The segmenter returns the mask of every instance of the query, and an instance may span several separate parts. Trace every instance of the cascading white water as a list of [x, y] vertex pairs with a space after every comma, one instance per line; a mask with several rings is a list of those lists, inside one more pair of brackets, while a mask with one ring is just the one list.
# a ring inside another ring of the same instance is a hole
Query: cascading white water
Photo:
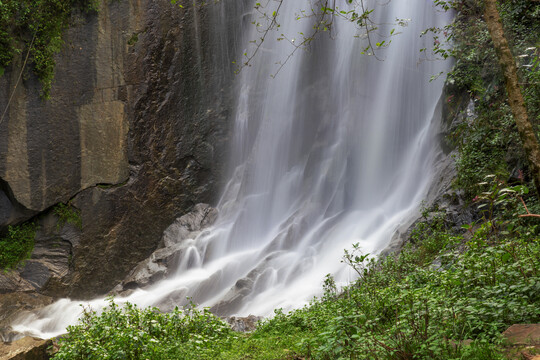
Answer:
[[[432, 164], [436, 148], [433, 130], [439, 115], [434, 113], [442, 90], [442, 80], [430, 82], [430, 76], [444, 70], [449, 65], [434, 61], [419, 62], [420, 49], [430, 45], [418, 36], [425, 28], [442, 25], [448, 21], [447, 14], [439, 13], [429, 1], [419, 0], [403, 1], [395, 0], [385, 5], [377, 5], [373, 21], [380, 24], [378, 32], [388, 34], [396, 18], [410, 18], [408, 27], [396, 29], [402, 32], [387, 49], [378, 53], [384, 62], [361, 54], [366, 41], [355, 37], [358, 30], [350, 23], [334, 18], [331, 34], [319, 36], [307, 49], [299, 49], [274, 78], [269, 77], [294, 49], [291, 44], [268, 37], [250, 67], [243, 69], [237, 80], [237, 97], [230, 165], [230, 178], [218, 207], [220, 214], [216, 224], [194, 240], [186, 241], [180, 268], [175, 276], [117, 301], [129, 301], [142, 305], [163, 305], [190, 296], [193, 300], [222, 314], [246, 314], [269, 315], [273, 309], [299, 307], [320, 292], [323, 277], [330, 272], [340, 282], [349, 280], [350, 272], [340, 261], [344, 249], [358, 242], [365, 253], [376, 254], [387, 246], [394, 231], [419, 204], [432, 178]], [[77, 302], [62, 300], [14, 326], [16, 331], [28, 331], [38, 336], [49, 337], [58, 334], [81, 313]], [[300, 41], [300, 33], [309, 34], [313, 24], [310, 19], [296, 20], [296, 12], [311, 8], [309, 0], [284, 0], [279, 17], [281, 25], [276, 37], [285, 31], [289, 39]], [[251, 21], [245, 21], [244, 44], [260, 37]], [[103, 307], [105, 300], [99, 299], [89, 303], [94, 308]], [[213, 6], [226, 7], [238, 0], [229, 0]]]

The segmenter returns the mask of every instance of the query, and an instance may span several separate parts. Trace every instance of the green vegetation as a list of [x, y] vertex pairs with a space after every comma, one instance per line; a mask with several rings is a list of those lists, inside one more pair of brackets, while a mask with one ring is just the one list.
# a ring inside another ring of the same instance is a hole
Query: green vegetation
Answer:
[[69, 337], [60, 340], [61, 348], [53, 359], [79, 359], [83, 360], [100, 359], [150, 359], [154, 360], [167, 359], [218, 359], [220, 352], [231, 347], [238, 336], [224, 323], [213, 315], [207, 310], [200, 311], [192, 306], [183, 311], [178, 309], [169, 314], [160, 313], [156, 308], [140, 309], [129, 303], [122, 308], [111, 300], [108, 308], [100, 316], [93, 311], [85, 309], [79, 325], [68, 327]]
[[36, 227], [34, 223], [25, 223], [17, 226], [8, 226], [7, 233], [5, 236], [0, 239], [0, 269], [7, 270], [14, 268], [22, 261], [28, 258], [33, 250]]
[[[448, 74], [449, 94], [446, 100], [450, 106], [458, 106], [464, 95], [474, 101], [475, 117], [467, 119], [454, 127], [451, 136], [459, 151], [457, 162], [458, 175], [456, 181], [456, 187], [465, 190], [471, 200], [479, 191], [476, 184], [480, 183], [487, 174], [494, 174], [501, 179], [508, 179], [513, 177], [512, 181], [530, 181], [530, 176], [525, 155], [511, 111], [508, 105], [504, 83], [487, 28], [482, 19], [482, 1], [458, 1], [453, 4], [458, 12], [456, 21], [443, 31], [455, 45], [448, 53], [457, 59], [454, 69]], [[500, 3], [500, 12], [505, 28], [506, 35], [512, 44], [514, 55], [518, 58], [522, 90], [524, 95], [530, 120], [538, 134], [540, 123], [540, 64], [538, 49], [540, 45], [540, 4], [524, 0]]]
[[59, 229], [63, 227], [67, 222], [75, 226], [79, 229], [82, 229], [82, 220], [80, 210], [75, 208], [68, 202], [67, 204], [59, 203], [53, 208], [53, 212], [58, 216], [58, 220], [57, 227]]
[[138, 36], [139, 34], [138, 32], [134, 32], [126, 43], [130, 46], [132, 46], [136, 44], [138, 40]]
[[55, 64], [54, 55], [60, 51], [63, 44], [62, 36], [63, 32], [68, 26], [72, 12], [76, 9], [87, 13], [98, 10], [98, 0], [1, 0], [0, 5], [0, 77], [3, 73], [5, 68], [12, 63], [14, 56], [29, 53], [29, 63], [33, 64], [33, 70], [42, 83], [42, 97], [49, 98], [53, 77]]

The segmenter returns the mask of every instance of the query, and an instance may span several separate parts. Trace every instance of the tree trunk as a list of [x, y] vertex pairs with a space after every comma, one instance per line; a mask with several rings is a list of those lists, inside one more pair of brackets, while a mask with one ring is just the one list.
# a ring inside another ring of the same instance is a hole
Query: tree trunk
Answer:
[[504, 31], [501, 19], [496, 4], [496, 0], [485, 0], [485, 10], [484, 15], [487, 26], [495, 48], [499, 63], [503, 72], [506, 88], [508, 94], [509, 104], [513, 114], [522, 143], [528, 159], [530, 169], [538, 195], [540, 197], [540, 145], [528, 117], [527, 111], [518, 81], [517, 68], [514, 58], [510, 50]]

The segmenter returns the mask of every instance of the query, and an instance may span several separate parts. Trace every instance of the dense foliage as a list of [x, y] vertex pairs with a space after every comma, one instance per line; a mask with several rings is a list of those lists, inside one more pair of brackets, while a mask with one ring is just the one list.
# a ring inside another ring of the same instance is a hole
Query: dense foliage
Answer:
[[28, 258], [33, 250], [36, 227], [33, 223], [26, 223], [16, 226], [8, 226], [6, 235], [0, 239], [0, 270], [7, 270], [13, 268], [22, 261]]
[[65, 204], [63, 203], [59, 203], [53, 207], [53, 211], [58, 217], [57, 229], [59, 229], [67, 223], [71, 224], [78, 228], [78, 229], [82, 229], [82, 219], [80, 211], [69, 203]]
[[60, 340], [61, 348], [53, 359], [78, 359], [82, 360], [125, 359], [214, 359], [219, 358], [219, 353], [228, 350], [237, 337], [227, 325], [210, 313], [207, 309], [200, 311], [193, 307], [183, 310], [176, 309], [170, 313], [162, 313], [156, 308], [139, 309], [134, 305], [128, 303], [121, 307], [111, 300], [109, 306], [100, 315], [89, 309], [85, 309], [79, 325], [68, 327], [69, 336]]
[[[271, 331], [276, 335], [287, 330], [290, 334], [303, 335], [296, 350], [315, 359], [430, 359], [477, 358], [494, 359], [500, 357], [493, 344], [497, 343], [500, 332], [514, 322], [536, 322], [540, 320], [538, 315], [540, 285], [538, 281], [538, 244], [505, 243], [499, 245], [470, 249], [462, 256], [457, 256], [455, 252], [450, 252], [443, 257], [443, 268], [417, 268], [412, 253], [405, 252], [398, 258], [389, 258], [381, 264], [368, 266], [366, 275], [357, 285], [346, 290], [345, 294], [324, 299], [308, 308], [285, 316], [279, 316], [261, 328], [260, 332]], [[471, 346], [462, 346], [460, 340], [475, 339]], [[528, 256], [529, 252], [537, 256], [536, 260]], [[518, 261], [509, 258], [523, 256]]]
[[[487, 174], [494, 174], [504, 181], [529, 181], [528, 166], [511, 111], [506, 101], [505, 86], [486, 25], [482, 19], [482, 1], [458, 1], [454, 3], [457, 13], [456, 21], [444, 31], [455, 46], [448, 53], [457, 59], [454, 69], [448, 74], [449, 94], [446, 100], [449, 106], [459, 106], [463, 99], [471, 99], [474, 106], [474, 113], [453, 128], [451, 136], [459, 151], [457, 159], [458, 176], [456, 180], [456, 187], [465, 190], [469, 197], [473, 198], [479, 190], [476, 184], [480, 183]], [[521, 80], [521, 86], [527, 106], [530, 120], [538, 134], [540, 123], [540, 63], [539, 57], [540, 3], [525, 0], [501, 1], [500, 12], [505, 28], [505, 34], [512, 46], [512, 50], [518, 62]]]
[[73, 10], [77, 9], [84, 12], [97, 11], [98, 0], [1, 0], [0, 5], [0, 77], [4, 72], [6, 67], [12, 63], [15, 56], [20, 54], [29, 57], [29, 63], [33, 65], [33, 70], [42, 83], [42, 96], [48, 99], [54, 75], [54, 68], [55, 64], [54, 55], [60, 51], [63, 43], [62, 34], [69, 24], [70, 18]]

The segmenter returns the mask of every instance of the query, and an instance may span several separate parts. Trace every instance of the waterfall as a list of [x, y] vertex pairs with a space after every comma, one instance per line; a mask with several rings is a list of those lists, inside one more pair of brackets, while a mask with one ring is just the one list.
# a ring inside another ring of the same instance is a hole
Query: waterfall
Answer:
[[[335, 16], [329, 31], [321, 33], [309, 46], [300, 48], [289, 58], [303, 34], [309, 34], [314, 26], [310, 17], [297, 20], [295, 14], [312, 7], [309, 0], [284, 0], [278, 18], [280, 30], [270, 32], [251, 64], [243, 69], [236, 79], [236, 105], [227, 184], [217, 207], [220, 214], [216, 223], [188, 244], [176, 275], [118, 301], [130, 301], [141, 305], [167, 305], [189, 296], [196, 303], [210, 307], [219, 314], [268, 315], [276, 308], [290, 309], [305, 304], [321, 291], [321, 284], [326, 274], [332, 273], [338, 283], [350, 281], [354, 274], [340, 261], [344, 250], [357, 242], [363, 252], [376, 255], [387, 246], [394, 232], [420, 204], [433, 177], [433, 162], [437, 149], [434, 134], [440, 115], [435, 112], [443, 87], [442, 79], [430, 82], [431, 76], [445, 70], [449, 65], [436, 61], [419, 61], [421, 48], [429, 47], [431, 40], [419, 36], [424, 29], [448, 23], [448, 15], [437, 11], [431, 2], [422, 0], [394, 1], [376, 7], [373, 20], [380, 26], [372, 35], [376, 41], [377, 33], [389, 34], [397, 18], [410, 19], [407, 26], [398, 28], [390, 46], [377, 52], [378, 58], [361, 54], [367, 43], [354, 25]], [[66, 325], [74, 322], [80, 313], [78, 302], [60, 300], [37, 315], [32, 315], [13, 327], [18, 331], [27, 331], [48, 338], [62, 332]], [[214, 14], [225, 13], [226, 7], [237, 7], [244, 12], [236, 15], [245, 17], [242, 36], [246, 53], [253, 50], [249, 42], [262, 36], [251, 23], [257, 15], [252, 6], [239, 7], [231, 0], [212, 5]], [[88, 303], [93, 308], [102, 307], [106, 301], [98, 299]], [[283, 32], [289, 40], [277, 41]], [[287, 63], [275, 74], [280, 66], [288, 57]]]

